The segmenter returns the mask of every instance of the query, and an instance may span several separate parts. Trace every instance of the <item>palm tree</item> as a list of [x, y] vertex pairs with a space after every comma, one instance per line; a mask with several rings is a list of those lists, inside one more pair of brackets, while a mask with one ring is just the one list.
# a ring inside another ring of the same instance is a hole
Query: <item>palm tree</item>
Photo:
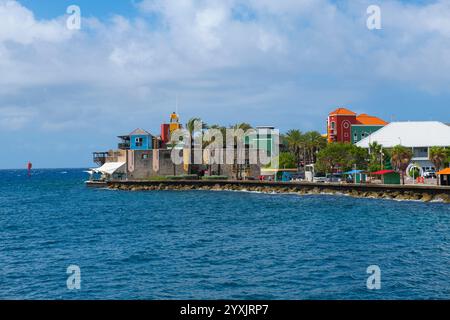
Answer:
[[391, 155], [391, 162], [393, 167], [398, 171], [400, 171], [402, 178], [402, 182], [404, 186], [405, 183], [405, 171], [407, 168], [412, 158], [412, 153], [411, 149], [400, 145], [396, 145], [392, 150]]
[[382, 145], [375, 141], [369, 144], [370, 159], [369, 168], [370, 171], [377, 171], [383, 169], [383, 160], [385, 156], [384, 152], [383, 147]]
[[192, 175], [192, 164], [194, 161], [194, 133], [196, 126], [197, 122], [201, 122], [201, 118], [195, 118], [196, 117], [189, 119], [189, 120], [186, 124], [186, 128], [188, 131], [190, 135], [190, 142], [189, 140], [190, 148], [190, 159], [188, 167], [188, 173]]
[[286, 134], [286, 139], [289, 150], [292, 152], [295, 157], [295, 160], [297, 164], [296, 166], [299, 171], [300, 165], [300, 158], [301, 150], [305, 145], [304, 137], [300, 130], [292, 129], [294, 130], [289, 130]]
[[318, 151], [326, 147], [327, 143], [326, 138], [323, 137], [319, 132], [315, 131], [309, 131], [304, 134], [305, 146], [307, 148], [309, 163], [315, 163], [316, 159], [316, 155]]
[[[445, 148], [441, 147], [431, 147], [429, 153], [429, 159], [434, 165], [437, 173], [443, 166], [447, 158], [447, 151]], [[437, 184], [439, 184], [439, 179], [437, 179]]]
[[[233, 168], [236, 174], [236, 179], [241, 181], [242, 177], [243, 165], [237, 163], [237, 149], [235, 152], [234, 162]], [[235, 131], [236, 131], [240, 129], [244, 131], [244, 133], [253, 128], [252, 127], [251, 125], [247, 123], [239, 123], [231, 126], [229, 127]], [[236, 150], [237, 147], [237, 137], [233, 138], [235, 139], [234, 144]]]
[[248, 130], [252, 129], [252, 126], [250, 124], [243, 122], [245, 123], [239, 123], [229, 127], [232, 128], [236, 130], [241, 129], [245, 132]]
[[[172, 161], [173, 169], [173, 176], [176, 176], [176, 165], [174, 161]], [[176, 143], [171, 143], [170, 147], [171, 151], [171, 153], [173, 153], [175, 149], [176, 145]]]
[[223, 161], [223, 150], [226, 146], [226, 127], [222, 126], [215, 124], [217, 125], [212, 125], [208, 128], [213, 129], [215, 129], [220, 131], [222, 136], [222, 146], [219, 146], [223, 148], [220, 151], [219, 149], [220, 154], [220, 158], [221, 157], [219, 162], [217, 165], [218, 174], [220, 177], [221, 173], [221, 161]]

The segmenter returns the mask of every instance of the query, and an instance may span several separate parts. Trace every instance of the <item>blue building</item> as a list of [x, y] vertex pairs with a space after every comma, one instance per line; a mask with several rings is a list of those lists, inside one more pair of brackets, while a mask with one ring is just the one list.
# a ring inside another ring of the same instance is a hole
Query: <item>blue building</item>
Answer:
[[136, 129], [136, 130], [129, 134], [130, 140], [130, 149], [133, 150], [149, 150], [153, 149], [153, 136], [149, 133], [146, 131], [142, 129]]

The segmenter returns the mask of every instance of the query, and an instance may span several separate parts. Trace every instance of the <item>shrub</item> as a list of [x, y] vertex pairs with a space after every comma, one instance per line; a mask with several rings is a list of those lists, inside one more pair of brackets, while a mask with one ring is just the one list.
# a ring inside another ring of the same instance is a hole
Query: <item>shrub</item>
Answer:
[[178, 175], [176, 176], [166, 176], [166, 179], [169, 180], [197, 180], [199, 179], [197, 175]]

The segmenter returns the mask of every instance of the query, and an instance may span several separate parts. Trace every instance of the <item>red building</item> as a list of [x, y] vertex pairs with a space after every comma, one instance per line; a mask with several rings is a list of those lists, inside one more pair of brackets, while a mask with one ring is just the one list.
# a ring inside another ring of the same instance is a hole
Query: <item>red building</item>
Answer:
[[357, 114], [345, 108], [339, 108], [329, 113], [327, 124], [327, 128], [328, 142], [351, 142], [351, 135], [352, 125], [358, 123], [357, 118]]
[[169, 142], [170, 138], [170, 124], [161, 124], [161, 139], [164, 144], [167, 144]]
[[364, 114], [359, 115], [345, 108], [338, 108], [329, 114], [327, 122], [327, 132], [328, 142], [344, 142], [355, 143], [386, 125], [389, 123], [377, 117]]

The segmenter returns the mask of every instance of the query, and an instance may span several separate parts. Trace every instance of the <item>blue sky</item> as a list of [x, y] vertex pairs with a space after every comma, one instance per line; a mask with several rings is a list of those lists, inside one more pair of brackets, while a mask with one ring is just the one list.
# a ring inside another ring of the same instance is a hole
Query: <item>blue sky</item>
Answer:
[[66, 11], [66, 8], [71, 5], [78, 5], [82, 10], [83, 15], [102, 18], [106, 18], [111, 15], [118, 14], [125, 16], [135, 16], [138, 11], [135, 4], [140, 1], [126, 0], [118, 0], [114, 1], [106, 0], [79, 0], [75, 1], [71, 0], [23, 0], [19, 2], [34, 12], [37, 18], [47, 19], [51, 19], [59, 16]]
[[[179, 96], [179, 110], [183, 122], [194, 116], [200, 116], [206, 122], [227, 125], [244, 121], [256, 125], [275, 125], [283, 131], [293, 128], [324, 131], [327, 113], [335, 107], [344, 106], [357, 112], [374, 114], [388, 120], [436, 120], [450, 122], [448, 103], [450, 99], [450, 1], [377, 1], [381, 8], [382, 30], [367, 30], [366, 25], [366, 9], [374, 1], [282, 0], [278, 1], [264, 0], [134, 0], [104, 1], [0, 0], [0, 130], [5, 151], [0, 158], [0, 168], [21, 168], [30, 160], [37, 167], [91, 167], [91, 152], [107, 150], [116, 147], [117, 136], [141, 127], [158, 135], [159, 126], [175, 108], [175, 100]], [[83, 25], [80, 30], [67, 30], [65, 9], [72, 4], [80, 5]]]

